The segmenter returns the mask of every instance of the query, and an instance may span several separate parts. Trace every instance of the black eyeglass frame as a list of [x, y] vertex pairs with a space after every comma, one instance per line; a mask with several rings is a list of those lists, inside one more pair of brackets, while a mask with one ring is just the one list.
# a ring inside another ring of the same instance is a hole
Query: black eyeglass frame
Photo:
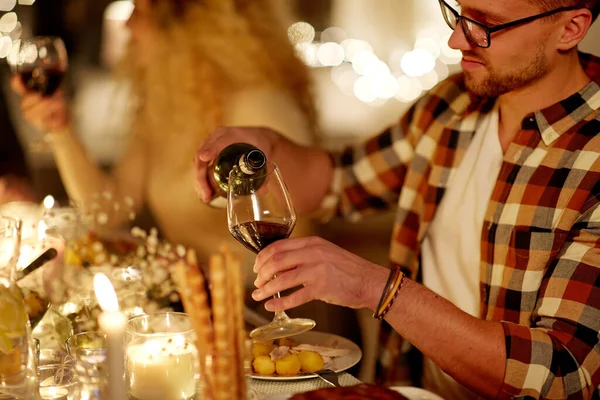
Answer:
[[[453, 30], [455, 30], [459, 23], [460, 23], [467, 39], [476, 46], [483, 48], [489, 48], [491, 44], [491, 34], [502, 30], [521, 25], [562, 12], [575, 10], [583, 8], [578, 6], [562, 7], [539, 14], [513, 21], [493, 27], [489, 27], [481, 23], [467, 17], [461, 15], [444, 0], [439, 0], [440, 5], [444, 19], [448, 25]], [[468, 30], [465, 25], [465, 21], [466, 21], [483, 29], [486, 34], [486, 41], [487, 45], [482, 45], [474, 41], [468, 33]], [[444, 7], [448, 9], [452, 13], [456, 20], [456, 26], [452, 27], [450, 23], [445, 16]]]

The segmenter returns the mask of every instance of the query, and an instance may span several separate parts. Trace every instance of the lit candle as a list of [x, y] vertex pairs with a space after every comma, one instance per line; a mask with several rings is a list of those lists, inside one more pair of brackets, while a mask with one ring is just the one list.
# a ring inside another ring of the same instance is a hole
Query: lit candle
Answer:
[[94, 276], [94, 290], [100, 306], [103, 311], [98, 320], [100, 328], [106, 335], [107, 341], [107, 350], [109, 381], [109, 398], [117, 400], [127, 399], [127, 395], [124, 378], [124, 335], [127, 322], [126, 316], [120, 312], [116, 293], [109, 279], [103, 274], [99, 273]]
[[55, 203], [55, 200], [53, 196], [49, 195], [48, 195], [44, 198], [43, 203], [43, 205], [46, 210], [48, 210], [54, 207]]
[[51, 387], [41, 387], [39, 390], [40, 395], [43, 400], [66, 400], [68, 395], [68, 391], [64, 388], [49, 386]]
[[194, 359], [196, 347], [186, 342], [184, 335], [176, 335], [174, 336], [164, 336], [153, 338], [143, 344], [130, 345], [127, 350], [127, 365], [130, 383], [129, 393], [134, 398], [148, 400], [177, 399], [185, 399], [194, 397], [196, 390]]

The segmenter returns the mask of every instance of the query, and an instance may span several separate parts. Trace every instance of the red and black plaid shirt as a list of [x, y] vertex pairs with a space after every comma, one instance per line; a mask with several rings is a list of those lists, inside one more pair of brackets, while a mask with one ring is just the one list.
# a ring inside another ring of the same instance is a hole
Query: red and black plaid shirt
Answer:
[[[598, 397], [600, 381], [600, 117], [600, 58], [582, 54], [581, 59], [586, 72], [593, 80], [581, 91], [558, 103], [525, 118], [520, 131], [505, 152], [500, 172], [488, 206], [481, 235], [480, 287], [481, 319], [503, 322], [506, 339], [507, 365], [501, 397], [528, 396], [556, 399]], [[417, 277], [421, 244], [443, 196], [485, 114], [493, 108], [495, 100], [476, 98], [466, 90], [461, 74], [443, 82], [418, 101], [397, 124], [363, 144], [334, 155], [336, 162], [331, 209], [353, 220], [363, 214], [398, 206], [390, 251], [390, 262]]]

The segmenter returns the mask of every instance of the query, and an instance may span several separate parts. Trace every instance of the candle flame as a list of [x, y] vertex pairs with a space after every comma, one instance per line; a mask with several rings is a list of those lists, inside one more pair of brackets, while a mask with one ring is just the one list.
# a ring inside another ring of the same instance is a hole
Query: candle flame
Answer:
[[55, 200], [54, 197], [52, 195], [48, 195], [44, 198], [43, 202], [43, 206], [47, 209], [53, 208], [55, 204]]
[[118, 301], [115, 290], [112, 284], [106, 275], [99, 273], [94, 276], [94, 289], [96, 297], [100, 306], [103, 311], [110, 312], [115, 312], [119, 311]]

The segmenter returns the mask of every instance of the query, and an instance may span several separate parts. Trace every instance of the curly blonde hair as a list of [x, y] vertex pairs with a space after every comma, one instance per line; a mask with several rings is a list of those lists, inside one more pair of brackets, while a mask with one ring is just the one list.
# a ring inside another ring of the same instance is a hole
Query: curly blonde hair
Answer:
[[151, 19], [158, 32], [155, 36], [152, 61], [143, 66], [136, 62], [134, 49], [130, 48], [121, 64], [119, 76], [124, 77], [129, 81], [137, 102], [134, 130], [146, 136], [152, 132], [151, 136], [190, 131], [197, 136], [199, 142], [223, 121], [223, 106], [229, 96], [241, 90], [256, 87], [271, 87], [285, 92], [291, 97], [306, 116], [313, 131], [316, 132], [316, 117], [307, 67], [297, 58], [285, 32], [268, 0], [151, 0]]

